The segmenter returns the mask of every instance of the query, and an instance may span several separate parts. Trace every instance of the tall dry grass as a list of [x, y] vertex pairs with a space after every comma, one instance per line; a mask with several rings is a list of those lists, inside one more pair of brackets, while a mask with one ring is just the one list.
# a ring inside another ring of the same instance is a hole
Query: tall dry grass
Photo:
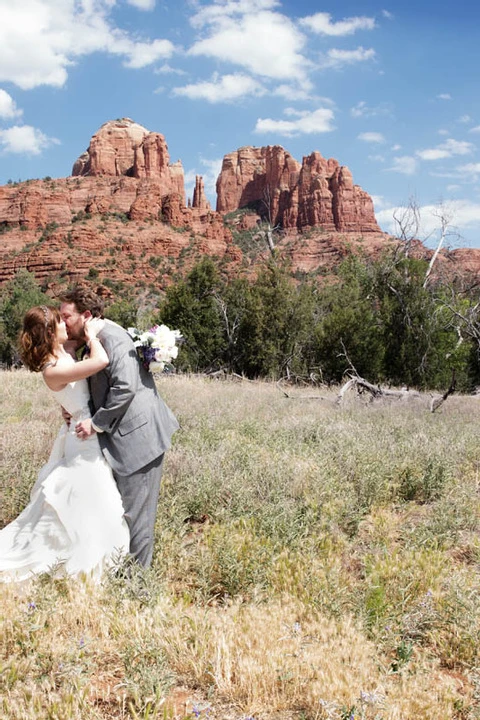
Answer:
[[[412, 401], [373, 404], [351, 395], [337, 408], [334, 391], [321, 390], [321, 398], [309, 399], [315, 391], [296, 389], [288, 399], [271, 383], [223, 382], [177, 376], [159, 379], [159, 389], [182, 423], [167, 459], [159, 510], [153, 568], [126, 581], [118, 577], [106, 578], [102, 586], [43, 577], [26, 584], [1, 586], [0, 716], [14, 720], [135, 718], [314, 719], [419, 720], [480, 718], [480, 613], [479, 592], [480, 528], [478, 415], [479, 399], [452, 396], [438, 413], [430, 414], [428, 396]], [[3, 374], [0, 412], [2, 459], [0, 525], [4, 525], [20, 511], [61, 421], [56, 407], [38, 377], [20, 371]]]

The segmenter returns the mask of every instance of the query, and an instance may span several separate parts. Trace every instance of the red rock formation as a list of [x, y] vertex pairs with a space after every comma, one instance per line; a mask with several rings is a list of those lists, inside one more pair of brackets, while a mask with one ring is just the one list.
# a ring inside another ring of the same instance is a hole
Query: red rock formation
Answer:
[[185, 199], [184, 174], [181, 162], [171, 164], [167, 144], [163, 135], [159, 133], [151, 132], [128, 118], [106, 122], [91, 139], [88, 150], [77, 159], [72, 170], [72, 176], [127, 176], [154, 181], [159, 187], [162, 195], [178, 193]]
[[202, 209], [210, 209], [210, 204], [207, 199], [205, 194], [203, 178], [197, 175], [193, 195], [193, 200], [192, 207]]
[[[280, 225], [286, 230], [276, 242], [279, 253], [290, 256], [292, 268], [310, 272], [322, 267], [328, 271], [348, 253], [363, 252], [375, 257], [393, 241], [387, 235], [380, 232], [374, 218], [372, 201], [366, 192], [354, 184], [349, 170], [315, 152], [304, 158], [301, 165], [279, 145], [260, 148], [244, 147], [226, 156], [217, 183], [218, 195], [217, 212], [210, 209], [202, 178], [197, 175], [192, 207], [186, 206], [182, 163], [171, 163], [165, 138], [127, 119], [107, 123], [93, 136], [88, 151], [76, 161], [72, 177], [55, 180], [37, 180], [0, 187], [0, 284], [11, 277], [20, 268], [26, 267], [51, 286], [61, 278], [68, 282], [86, 277], [129, 283], [140, 288], [149, 282], [156, 290], [166, 287], [177, 273], [185, 273], [204, 253], [221, 258], [229, 273], [236, 274], [251, 262], [232, 241], [232, 236], [253, 235], [261, 216], [273, 225]], [[459, 273], [464, 265], [472, 274], [480, 269], [480, 250], [444, 254], [437, 264]], [[247, 206], [252, 208], [251, 213], [241, 213], [225, 222], [224, 214]], [[428, 257], [430, 252], [418, 243], [418, 257]]]
[[148, 133], [147, 129], [128, 118], [123, 118], [118, 120], [106, 122], [91, 139], [88, 150], [80, 156], [74, 164], [72, 171], [73, 176], [89, 176], [106, 175], [110, 176], [133, 175], [135, 151]]
[[261, 148], [245, 147], [224, 157], [221, 174], [217, 181], [217, 211], [225, 213], [247, 206], [254, 208], [273, 225], [279, 225], [286, 229], [319, 226], [328, 231], [381, 232], [375, 220], [373, 204], [369, 195], [358, 186], [354, 185], [350, 171], [345, 167], [340, 167], [336, 159], [325, 160], [318, 151], [303, 159], [302, 166], [280, 146], [269, 146]]

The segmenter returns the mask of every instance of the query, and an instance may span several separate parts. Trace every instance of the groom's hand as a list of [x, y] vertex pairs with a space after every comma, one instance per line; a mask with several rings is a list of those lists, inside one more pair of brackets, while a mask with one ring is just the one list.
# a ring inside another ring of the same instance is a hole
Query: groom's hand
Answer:
[[75, 428], [76, 436], [80, 439], [84, 440], [95, 433], [95, 431], [92, 425], [91, 419], [86, 419], [76, 424]]

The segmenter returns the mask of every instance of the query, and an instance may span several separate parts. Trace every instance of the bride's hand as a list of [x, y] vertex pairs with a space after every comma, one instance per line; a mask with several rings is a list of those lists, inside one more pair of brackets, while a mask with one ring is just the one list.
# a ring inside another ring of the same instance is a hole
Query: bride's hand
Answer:
[[98, 333], [101, 331], [104, 326], [104, 320], [100, 318], [95, 318], [91, 317], [93, 318], [89, 318], [85, 321], [84, 328], [85, 336], [88, 344], [92, 340], [97, 337]]

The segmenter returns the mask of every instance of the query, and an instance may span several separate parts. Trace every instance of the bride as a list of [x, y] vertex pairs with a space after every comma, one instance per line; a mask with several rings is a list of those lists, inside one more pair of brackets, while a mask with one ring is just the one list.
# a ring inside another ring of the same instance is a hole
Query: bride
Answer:
[[40, 372], [53, 397], [71, 416], [70, 426], [63, 424], [55, 441], [47, 464], [42, 468], [32, 489], [29, 504], [16, 519], [0, 531], [0, 582], [21, 581], [42, 573], [73, 576], [88, 575], [99, 581], [104, 569], [129, 551], [129, 532], [123, 513], [122, 502], [110, 468], [104, 459], [95, 434], [83, 440], [76, 436], [75, 425], [79, 421], [90, 417], [88, 385], [86, 379], [106, 367], [110, 361], [97, 336], [103, 321], [94, 319], [86, 319], [84, 328], [90, 355], [77, 363], [66, 350], [67, 331], [58, 311], [55, 307], [39, 306], [31, 309], [25, 314], [20, 342], [22, 360], [30, 371]]

